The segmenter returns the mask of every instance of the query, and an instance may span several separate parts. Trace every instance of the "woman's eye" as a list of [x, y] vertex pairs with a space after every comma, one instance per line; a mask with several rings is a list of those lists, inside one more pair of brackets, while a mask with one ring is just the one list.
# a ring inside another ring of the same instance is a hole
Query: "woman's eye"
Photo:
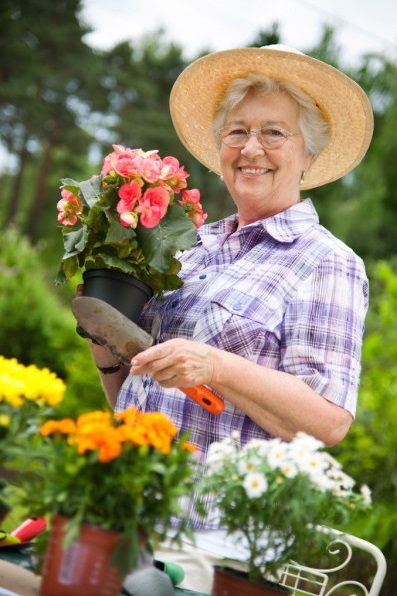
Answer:
[[282, 131], [278, 129], [262, 129], [261, 134], [266, 138], [273, 137], [280, 138], [284, 137], [284, 135]]
[[233, 129], [227, 134], [234, 136], [245, 136], [247, 135], [247, 131], [244, 129]]

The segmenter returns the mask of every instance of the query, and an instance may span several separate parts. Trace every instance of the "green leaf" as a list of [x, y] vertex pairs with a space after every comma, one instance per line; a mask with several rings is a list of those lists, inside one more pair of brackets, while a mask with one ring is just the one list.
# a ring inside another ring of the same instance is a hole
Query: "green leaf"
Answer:
[[169, 206], [167, 213], [157, 226], [153, 228], [146, 228], [139, 224], [136, 230], [137, 238], [148, 265], [155, 270], [161, 273], [167, 272], [174, 255], [177, 251], [191, 248], [197, 242], [197, 230], [193, 223], [189, 220], [181, 206], [173, 204]]
[[[135, 231], [130, 227], [123, 226], [118, 220], [112, 219], [110, 223], [109, 229], [107, 233], [105, 242], [106, 244], [115, 243], [121, 243], [127, 240], [130, 242], [136, 237]], [[137, 247], [137, 243], [134, 243], [136, 247]]]
[[91, 207], [93, 207], [99, 198], [99, 194], [102, 189], [102, 176], [97, 176], [87, 180], [83, 181], [79, 184], [82, 195], [87, 204]]
[[77, 256], [73, 256], [63, 260], [61, 265], [63, 270], [64, 276], [58, 275], [55, 281], [57, 285], [64, 283], [65, 279], [63, 278], [69, 279], [73, 277], [76, 273], [79, 267], [79, 261]]
[[80, 182], [77, 181], [71, 178], [62, 178], [61, 180], [62, 186], [69, 186], [80, 187]]
[[72, 231], [64, 234], [64, 242], [65, 254], [63, 258], [64, 259], [80, 254], [85, 248], [87, 243], [88, 235], [88, 231], [85, 225], [80, 230]]
[[[58, 271], [54, 280], [54, 284], [57, 286], [62, 285], [65, 283], [68, 278], [63, 268], [64, 263], [63, 261], [61, 266], [60, 266]], [[76, 260], [77, 262], [77, 257]]]
[[121, 259], [119, 257], [108, 254], [102, 252], [95, 260], [93, 264], [90, 268], [103, 268], [115, 269], [121, 271], [125, 273], [134, 275], [135, 272], [133, 267], [129, 261]]

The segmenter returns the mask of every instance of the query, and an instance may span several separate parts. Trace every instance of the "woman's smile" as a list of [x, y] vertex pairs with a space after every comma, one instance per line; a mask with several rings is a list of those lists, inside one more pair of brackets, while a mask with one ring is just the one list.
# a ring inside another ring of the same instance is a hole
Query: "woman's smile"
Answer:
[[265, 174], [271, 170], [263, 168], [257, 167], [242, 167], [240, 168], [239, 168], [242, 174], [247, 175], [252, 175], [259, 176]]

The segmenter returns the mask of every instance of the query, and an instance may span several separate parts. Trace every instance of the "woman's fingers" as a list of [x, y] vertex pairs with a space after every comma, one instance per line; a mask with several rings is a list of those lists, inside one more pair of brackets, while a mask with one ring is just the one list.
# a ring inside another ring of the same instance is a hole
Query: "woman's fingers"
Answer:
[[185, 386], [195, 386], [201, 384], [209, 384], [212, 377], [212, 362], [209, 356], [210, 347], [206, 344], [182, 339], [173, 339], [145, 350], [132, 359], [131, 366], [131, 373], [136, 375], [145, 374], [149, 374], [155, 380], [164, 386], [170, 387]]

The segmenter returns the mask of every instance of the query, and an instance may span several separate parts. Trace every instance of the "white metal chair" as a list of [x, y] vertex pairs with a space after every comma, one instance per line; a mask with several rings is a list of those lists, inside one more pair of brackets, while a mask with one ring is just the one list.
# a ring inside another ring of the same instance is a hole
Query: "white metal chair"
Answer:
[[[294, 562], [285, 566], [278, 582], [293, 589], [296, 596], [303, 594], [313, 596], [328, 596], [342, 594], [352, 596], [378, 596], [386, 574], [386, 560], [381, 550], [375, 545], [358, 537], [342, 533], [336, 530], [331, 530], [330, 540], [327, 547], [327, 555], [331, 561], [333, 556], [335, 565], [327, 568], [315, 568], [305, 566], [299, 562]], [[369, 567], [368, 580], [365, 585], [360, 581], [350, 577], [349, 565], [352, 561], [355, 553], [361, 553], [366, 552], [371, 563]], [[347, 591], [350, 587], [355, 588], [354, 592]], [[344, 587], [342, 592], [336, 591]], [[323, 528], [328, 532], [330, 530]]]

